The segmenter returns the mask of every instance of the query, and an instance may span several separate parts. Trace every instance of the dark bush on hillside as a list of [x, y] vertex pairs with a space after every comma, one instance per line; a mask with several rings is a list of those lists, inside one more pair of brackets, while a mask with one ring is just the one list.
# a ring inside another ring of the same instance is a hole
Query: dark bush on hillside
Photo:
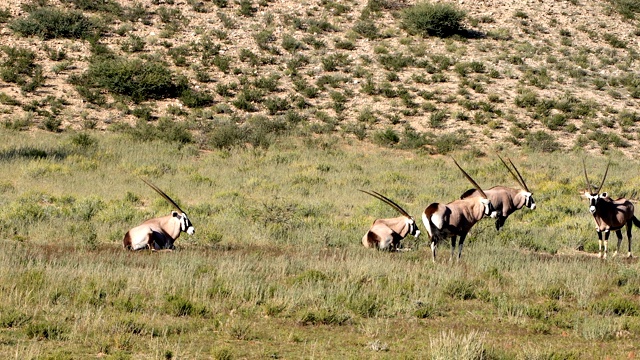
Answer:
[[556, 151], [560, 149], [560, 145], [551, 134], [547, 133], [544, 131], [538, 131], [531, 133], [527, 134], [526, 139], [526, 144], [528, 148], [534, 151], [545, 152], [552, 152]]
[[193, 138], [187, 127], [184, 123], [175, 121], [172, 118], [164, 117], [158, 121], [157, 126], [142, 119], [138, 119], [134, 128], [128, 125], [119, 125], [117, 129], [132, 136], [138, 140], [147, 141], [160, 140], [173, 143], [187, 144], [193, 142]]
[[0, 23], [4, 23], [8, 22], [11, 17], [11, 14], [9, 10], [7, 9], [0, 9]]
[[[138, 59], [131, 59], [105, 57], [93, 61], [86, 72], [82, 76], [69, 78], [72, 84], [83, 87], [105, 89], [116, 94], [128, 96], [135, 102], [139, 102], [152, 99], [175, 98], [182, 95], [188, 88], [185, 79], [176, 77], [165, 64], [158, 62], [144, 62]], [[186, 98], [193, 103], [197, 103], [203, 99], [197, 100], [187, 94]]]
[[640, 1], [636, 0], [610, 0], [614, 7], [617, 12], [618, 12], [626, 18], [631, 19], [635, 19], [635, 14], [640, 13]]
[[395, 130], [390, 128], [378, 131], [374, 133], [373, 138], [374, 143], [383, 146], [394, 146], [400, 141], [400, 137]]
[[5, 47], [0, 48], [7, 56], [4, 61], [0, 64], [0, 78], [6, 82], [13, 83], [20, 85], [22, 90], [26, 92], [31, 92], [44, 84], [44, 76], [42, 70], [42, 66], [35, 63], [36, 56], [35, 52], [25, 48], [13, 47]]
[[86, 17], [80, 11], [64, 11], [56, 8], [46, 7], [34, 9], [27, 18], [19, 18], [10, 23], [8, 27], [13, 31], [24, 36], [37, 36], [43, 39], [63, 38], [74, 39], [87, 39], [96, 36], [98, 27], [92, 20]]
[[246, 133], [239, 125], [234, 122], [227, 122], [229, 123], [224, 123], [217, 126], [208, 134], [209, 138], [208, 144], [212, 147], [218, 149], [229, 149], [245, 143], [247, 138]]
[[209, 93], [197, 91], [190, 89], [185, 89], [180, 96], [180, 99], [184, 105], [193, 108], [201, 108], [209, 106], [213, 104], [213, 96]]
[[123, 10], [120, 4], [113, 0], [98, 0], [100, 1], [92, 0], [62, 0], [63, 3], [73, 4], [77, 9], [85, 11], [103, 12], [110, 13], [115, 15], [119, 15], [123, 13]]
[[426, 36], [448, 37], [457, 34], [463, 29], [461, 23], [467, 14], [463, 11], [458, 9], [453, 4], [447, 3], [439, 3], [433, 4], [424, 2], [415, 5], [404, 10], [402, 17], [402, 23], [406, 30], [411, 33]]
[[265, 116], [255, 116], [247, 120], [246, 124], [240, 125], [232, 121], [222, 123], [218, 125], [208, 134], [209, 140], [208, 142], [211, 147], [219, 149], [227, 149], [235, 147], [251, 146], [255, 147], [268, 148], [275, 140], [278, 135], [283, 133], [289, 129], [289, 122], [286, 117], [275, 119], [271, 119]]

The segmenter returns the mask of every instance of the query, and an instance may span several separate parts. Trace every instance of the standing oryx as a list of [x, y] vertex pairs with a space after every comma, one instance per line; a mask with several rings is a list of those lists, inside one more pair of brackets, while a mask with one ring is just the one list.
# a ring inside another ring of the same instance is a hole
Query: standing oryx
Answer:
[[[588, 188], [588, 192], [585, 190], [583, 194], [589, 201], [589, 210], [593, 216], [595, 221], [599, 240], [599, 258], [606, 258], [608, 247], [608, 239], [611, 231], [615, 231], [618, 240], [616, 251], [613, 256], [617, 255], [620, 248], [623, 237], [621, 228], [626, 226], [628, 242], [628, 252], [627, 257], [632, 257], [631, 249], [632, 235], [632, 224], [640, 228], [640, 221], [634, 216], [634, 206], [629, 200], [622, 198], [615, 200], [609, 197], [606, 192], [601, 192], [607, 175], [610, 163], [607, 166], [604, 176], [600, 185], [597, 189], [593, 189], [587, 175], [586, 165], [583, 158], [583, 169]], [[603, 237], [602, 232], [604, 232], [604, 254], [603, 251]]]
[[[502, 186], [496, 186], [484, 191], [487, 197], [497, 211], [497, 219], [495, 225], [497, 230], [501, 229], [509, 215], [523, 207], [527, 207], [534, 211], [536, 204], [531, 193], [519, 171], [510, 159], [507, 159], [513, 168], [513, 171], [502, 158], [498, 155], [500, 160], [518, 183], [523, 189], [518, 189]], [[461, 197], [461, 199], [479, 195], [479, 191], [475, 189], [468, 189]]]
[[195, 230], [192, 224], [183, 210], [167, 195], [157, 187], [146, 180], [142, 180], [175, 207], [177, 211], [172, 211], [170, 215], [165, 216], [148, 220], [144, 222], [140, 225], [129, 230], [125, 235], [123, 241], [124, 249], [137, 250], [149, 248], [152, 250], [173, 250], [175, 242], [182, 232], [186, 232], [190, 235], [194, 234]]
[[374, 197], [386, 203], [399, 212], [403, 216], [387, 219], [376, 219], [373, 223], [371, 227], [363, 237], [362, 240], [363, 245], [368, 248], [376, 248], [382, 250], [387, 250], [395, 251], [399, 249], [400, 245], [400, 241], [410, 234], [417, 238], [421, 234], [414, 219], [400, 206], [391, 200], [377, 192], [370, 192], [363, 190], [359, 190]]
[[422, 215], [423, 222], [428, 232], [431, 242], [433, 261], [435, 261], [437, 244], [441, 239], [451, 238], [451, 257], [453, 258], [456, 245], [456, 238], [460, 236], [458, 254], [457, 258], [460, 259], [464, 241], [468, 233], [474, 224], [486, 216], [496, 217], [496, 211], [493, 205], [481, 188], [460, 166], [453, 158], [455, 164], [478, 191], [480, 196], [463, 198], [446, 204], [436, 203], [430, 204], [424, 211]]

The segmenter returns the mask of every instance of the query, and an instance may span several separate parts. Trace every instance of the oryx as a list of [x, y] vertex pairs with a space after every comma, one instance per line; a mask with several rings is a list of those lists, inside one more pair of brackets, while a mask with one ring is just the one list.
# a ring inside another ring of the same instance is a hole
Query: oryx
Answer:
[[390, 199], [379, 193], [374, 191], [371, 192], [363, 190], [359, 190], [374, 197], [386, 203], [399, 212], [402, 216], [394, 218], [384, 219], [376, 219], [373, 223], [371, 227], [362, 238], [362, 244], [368, 248], [374, 248], [382, 250], [388, 250], [395, 251], [399, 249], [400, 245], [400, 241], [408, 235], [412, 235], [417, 239], [420, 233], [414, 218], [407, 213], [404, 209]]
[[456, 200], [447, 204], [435, 203], [430, 204], [424, 211], [422, 215], [423, 222], [431, 240], [431, 247], [434, 263], [436, 256], [436, 248], [439, 241], [451, 237], [451, 258], [453, 258], [456, 245], [456, 239], [459, 235], [459, 247], [457, 259], [460, 259], [464, 241], [468, 233], [474, 224], [486, 216], [496, 217], [497, 213], [493, 205], [481, 188], [460, 166], [454, 158], [453, 160], [456, 165], [479, 192], [479, 196], [465, 198]]
[[[498, 231], [503, 227], [506, 220], [512, 213], [524, 207], [528, 207], [532, 210], [536, 209], [536, 204], [531, 192], [527, 186], [521, 174], [511, 160], [507, 158], [513, 170], [509, 166], [498, 154], [498, 156], [501, 161], [522, 189], [518, 189], [502, 186], [495, 186], [484, 191], [487, 197], [497, 211], [497, 217], [495, 225]], [[478, 189], [470, 189], [461, 195], [461, 199], [468, 197], [480, 195]]]
[[173, 250], [175, 242], [182, 232], [186, 232], [190, 235], [194, 235], [195, 229], [185, 213], [170, 197], [157, 187], [148, 181], [141, 179], [171, 204], [174, 206], [177, 211], [172, 211], [170, 215], [165, 216], [148, 220], [144, 222], [140, 225], [129, 230], [125, 235], [123, 241], [123, 245], [125, 249], [134, 250], [144, 249], [148, 248], [152, 250]]
[[617, 248], [613, 256], [615, 257], [620, 249], [623, 237], [621, 228], [626, 226], [628, 242], [628, 252], [627, 257], [632, 257], [631, 247], [632, 241], [632, 225], [640, 227], [640, 221], [634, 216], [634, 206], [628, 199], [622, 198], [614, 200], [605, 192], [601, 192], [609, 169], [610, 163], [608, 163], [600, 186], [596, 190], [592, 187], [587, 174], [586, 166], [583, 158], [583, 169], [588, 189], [583, 192], [584, 196], [589, 200], [589, 209], [595, 221], [599, 240], [599, 258], [607, 258], [608, 240], [611, 231], [615, 231], [618, 240], [617, 244]]

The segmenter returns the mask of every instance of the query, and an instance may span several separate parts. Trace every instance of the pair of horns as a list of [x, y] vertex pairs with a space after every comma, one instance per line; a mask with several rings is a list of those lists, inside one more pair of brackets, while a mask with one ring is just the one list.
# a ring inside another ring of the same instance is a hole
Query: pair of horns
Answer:
[[140, 179], [153, 189], [166, 200], [176, 208], [179, 212], [184, 213], [184, 211], [178, 206], [176, 202], [169, 197], [169, 196], [156, 186], [148, 181], [142, 178], [140, 178]]
[[[519, 184], [522, 188], [528, 192], [531, 192], [527, 186], [523, 178], [516, 167], [508, 157], [507, 159], [513, 168], [513, 169], [514, 170], [511, 169], [500, 155], [498, 155], [499, 158], [504, 165], [509, 171], [514, 178]], [[514, 171], [515, 169], [515, 174]]]
[[479, 192], [483, 198], [487, 198], [486, 194], [484, 192], [474, 179], [464, 170], [462, 168], [452, 156], [452, 160], [453, 160], [455, 164], [465, 176]]
[[384, 202], [392, 207], [402, 214], [404, 216], [411, 218], [411, 216], [401, 207], [396, 203], [385, 196], [375, 191], [369, 192], [369, 191], [358, 189], [362, 192], [372, 196]]
[[[596, 193], [594, 192], [590, 182], [588, 178], [585, 161], [584, 157], [583, 159], [583, 168], [585, 177], [589, 191], [591, 195], [595, 195]], [[600, 185], [597, 189], [598, 193], [599, 191], [600, 193], [603, 186], [608, 173], [608, 170], [611, 162], [609, 161], [606, 168], [602, 181]]]

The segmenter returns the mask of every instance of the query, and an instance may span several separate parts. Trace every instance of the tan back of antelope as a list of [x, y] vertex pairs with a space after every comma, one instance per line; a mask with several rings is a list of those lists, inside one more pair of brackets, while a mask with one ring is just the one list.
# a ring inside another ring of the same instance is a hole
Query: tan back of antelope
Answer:
[[[484, 191], [487, 197], [497, 211], [496, 223], [495, 224], [497, 230], [501, 229], [509, 216], [514, 212], [524, 207], [528, 207], [532, 210], [536, 209], [536, 204], [532, 194], [520, 173], [510, 159], [507, 159], [513, 168], [513, 171], [499, 155], [498, 156], [503, 164], [523, 189], [518, 189], [502, 186], [496, 186]], [[470, 189], [461, 195], [461, 199], [481, 195], [477, 189]]]
[[191, 235], [195, 233], [195, 229], [184, 211], [167, 195], [161, 190], [146, 180], [142, 179], [146, 184], [150, 186], [179, 211], [172, 211], [170, 215], [165, 216], [148, 220], [128, 231], [123, 238], [123, 248], [130, 250], [150, 249], [155, 251], [160, 250], [173, 250], [175, 242], [183, 231]]
[[414, 219], [407, 212], [394, 202], [378, 192], [370, 192], [363, 190], [359, 190], [374, 197], [384, 202], [402, 214], [402, 216], [386, 219], [376, 219], [373, 223], [371, 227], [363, 237], [362, 242], [363, 246], [376, 249], [383, 250], [397, 251], [401, 246], [400, 242], [408, 235], [412, 235], [417, 239], [420, 234], [420, 232]]
[[457, 258], [460, 259], [463, 246], [466, 237], [473, 225], [485, 216], [496, 217], [497, 213], [494, 207], [480, 187], [460, 166], [454, 159], [455, 164], [478, 191], [480, 195], [456, 200], [447, 204], [435, 203], [430, 204], [424, 211], [422, 215], [422, 219], [431, 240], [431, 248], [434, 263], [436, 258], [436, 251], [439, 241], [449, 238], [451, 238], [451, 258], [453, 258], [455, 252], [457, 236], [459, 239], [459, 248]]

